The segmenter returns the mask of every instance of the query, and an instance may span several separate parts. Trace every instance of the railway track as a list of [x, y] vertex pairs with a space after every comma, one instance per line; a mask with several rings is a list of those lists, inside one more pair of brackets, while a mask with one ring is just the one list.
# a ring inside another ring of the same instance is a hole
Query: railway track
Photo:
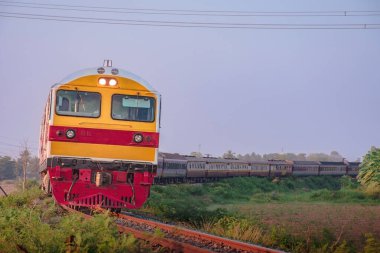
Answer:
[[[124, 214], [119, 214], [111, 213], [115, 218], [119, 231], [123, 233], [131, 233], [138, 239], [149, 242], [152, 247], [157, 248], [157, 247], [166, 248], [170, 252], [197, 253], [214, 252], [249, 253], [247, 252], [260, 253], [283, 253], [283, 251], [267, 248], [260, 246], [233, 240], [216, 236], [201, 232], [180, 227], [166, 224], [159, 222], [140, 218]], [[67, 211], [79, 213], [86, 218], [91, 218], [92, 216], [72, 209], [68, 207], [64, 206]], [[104, 212], [107, 210], [101, 209], [95, 209], [99, 212]]]

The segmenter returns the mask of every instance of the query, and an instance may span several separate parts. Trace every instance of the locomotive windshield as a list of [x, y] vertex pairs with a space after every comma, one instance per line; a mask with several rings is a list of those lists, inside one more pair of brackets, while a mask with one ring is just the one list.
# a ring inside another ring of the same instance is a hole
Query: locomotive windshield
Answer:
[[112, 118], [119, 120], [135, 121], [148, 122], [154, 122], [154, 117], [155, 99], [151, 97], [136, 96], [128, 95], [112, 95]]
[[59, 115], [71, 116], [88, 117], [96, 118], [100, 116], [100, 100], [101, 98], [99, 93], [91, 92], [78, 91], [66, 90], [60, 90], [57, 92], [56, 103], [56, 113]]

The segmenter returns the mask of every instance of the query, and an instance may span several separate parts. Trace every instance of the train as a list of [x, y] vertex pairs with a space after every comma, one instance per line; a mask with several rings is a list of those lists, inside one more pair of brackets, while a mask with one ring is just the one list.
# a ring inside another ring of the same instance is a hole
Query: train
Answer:
[[51, 87], [41, 121], [39, 154], [40, 164], [41, 187], [47, 194], [51, 194], [58, 204], [73, 207], [89, 207], [100, 206], [104, 208], [119, 209], [123, 208], [132, 209], [140, 208], [148, 199], [152, 184], [206, 182], [231, 177], [245, 177], [256, 176], [267, 177], [325, 175], [344, 175], [357, 176], [360, 163], [343, 161], [339, 162], [324, 162], [274, 160], [264, 161], [247, 161], [236, 159], [186, 156], [174, 153], [158, 153], [159, 145], [161, 109], [161, 96], [149, 83], [133, 73], [112, 66], [112, 61], [106, 60], [102, 67], [80, 70], [68, 76]]
[[140, 208], [148, 198], [157, 171], [161, 106], [161, 96], [149, 83], [133, 73], [112, 66], [112, 61], [106, 60], [103, 66], [81, 70], [71, 74], [51, 87], [45, 107], [41, 124], [39, 153], [42, 188], [47, 194], [51, 194], [58, 204], [74, 207], [83, 207], [100, 206], [106, 208], [126, 208], [131, 209]]
[[360, 162], [349, 162], [345, 160], [332, 162], [330, 161], [301, 161], [279, 160], [255, 161], [246, 161], [238, 159], [230, 159], [210, 157], [199, 157], [182, 155], [175, 153], [168, 153], [160, 152], [159, 154], [157, 174], [154, 180], [155, 184], [180, 183], [200, 183], [213, 181], [224, 178], [235, 177], [249, 177], [253, 176], [262, 177], [308, 176], [321, 176], [325, 175], [336, 176], [341, 176], [346, 175], [354, 177], [358, 174]]

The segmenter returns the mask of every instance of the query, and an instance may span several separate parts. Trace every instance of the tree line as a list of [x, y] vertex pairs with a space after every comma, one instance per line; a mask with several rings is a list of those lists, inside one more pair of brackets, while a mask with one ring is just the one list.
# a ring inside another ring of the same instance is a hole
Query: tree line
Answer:
[[[309, 153], [311, 154], [301, 153], [296, 154], [294, 153], [273, 153], [265, 154], [261, 155], [254, 152], [245, 154], [244, 155], [235, 153], [231, 150], [226, 151], [220, 158], [233, 159], [239, 159], [250, 162], [253, 161], [281, 160], [304, 161], [324, 161], [339, 162], [343, 161], [344, 157], [336, 151], [329, 152], [331, 154], [321, 153]], [[191, 155], [197, 157], [209, 157], [209, 154], [203, 154], [199, 152], [192, 152]], [[361, 161], [358, 158], [357, 161]]]
[[24, 148], [20, 153], [18, 157], [14, 158], [7, 156], [0, 156], [0, 180], [13, 179], [20, 179], [24, 182], [26, 178], [35, 179], [39, 179], [39, 161], [38, 157], [32, 155], [28, 148]]

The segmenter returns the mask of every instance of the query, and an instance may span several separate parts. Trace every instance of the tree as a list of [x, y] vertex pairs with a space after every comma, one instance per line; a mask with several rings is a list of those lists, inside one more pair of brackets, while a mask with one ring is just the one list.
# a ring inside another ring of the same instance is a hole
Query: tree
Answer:
[[237, 158], [242, 160], [250, 162], [253, 161], [262, 161], [263, 159], [261, 155], [260, 154], [256, 154], [255, 152], [250, 153], [252, 154], [239, 155], [241, 154], [236, 155]]
[[297, 156], [297, 160], [301, 161], [305, 161], [306, 159], [306, 153], [299, 153]]
[[23, 192], [25, 189], [26, 177], [27, 173], [27, 169], [29, 165], [31, 159], [30, 152], [26, 144], [25, 145], [24, 150], [21, 151], [19, 159], [19, 163], [22, 167], [22, 186]]
[[372, 147], [370, 151], [366, 154], [362, 162], [359, 167], [358, 181], [365, 187], [367, 192], [373, 194], [377, 195], [378, 193], [380, 196], [380, 148], [378, 148]]
[[191, 152], [191, 154], [189, 155], [199, 158], [203, 157], [202, 153], [200, 152]]
[[12, 158], [8, 156], [3, 156], [5, 157], [0, 157], [0, 180], [8, 179], [12, 179], [16, 177], [16, 172], [15, 174], [16, 167], [16, 163]]
[[307, 158], [308, 161], [330, 161], [330, 159], [329, 155], [322, 153], [312, 153], [308, 155]]
[[262, 161], [263, 159], [263, 157], [259, 154], [254, 153], [256, 152], [252, 152], [250, 156], [251, 156], [251, 160], [256, 161]]
[[374, 236], [372, 234], [368, 233], [369, 234], [365, 234], [366, 239], [366, 243], [364, 249], [364, 253], [374, 253], [379, 252], [380, 248], [380, 242], [376, 240]]
[[36, 156], [32, 157], [31, 156], [30, 160], [27, 173], [27, 177], [30, 178], [38, 179], [40, 178], [39, 167], [40, 169], [39, 158]]
[[227, 151], [227, 152], [223, 154], [223, 158], [228, 159], [235, 159], [236, 158], [235, 153], [230, 150]]
[[336, 151], [331, 151], [330, 156], [330, 160], [333, 161], [342, 161], [343, 159], [343, 157]]

